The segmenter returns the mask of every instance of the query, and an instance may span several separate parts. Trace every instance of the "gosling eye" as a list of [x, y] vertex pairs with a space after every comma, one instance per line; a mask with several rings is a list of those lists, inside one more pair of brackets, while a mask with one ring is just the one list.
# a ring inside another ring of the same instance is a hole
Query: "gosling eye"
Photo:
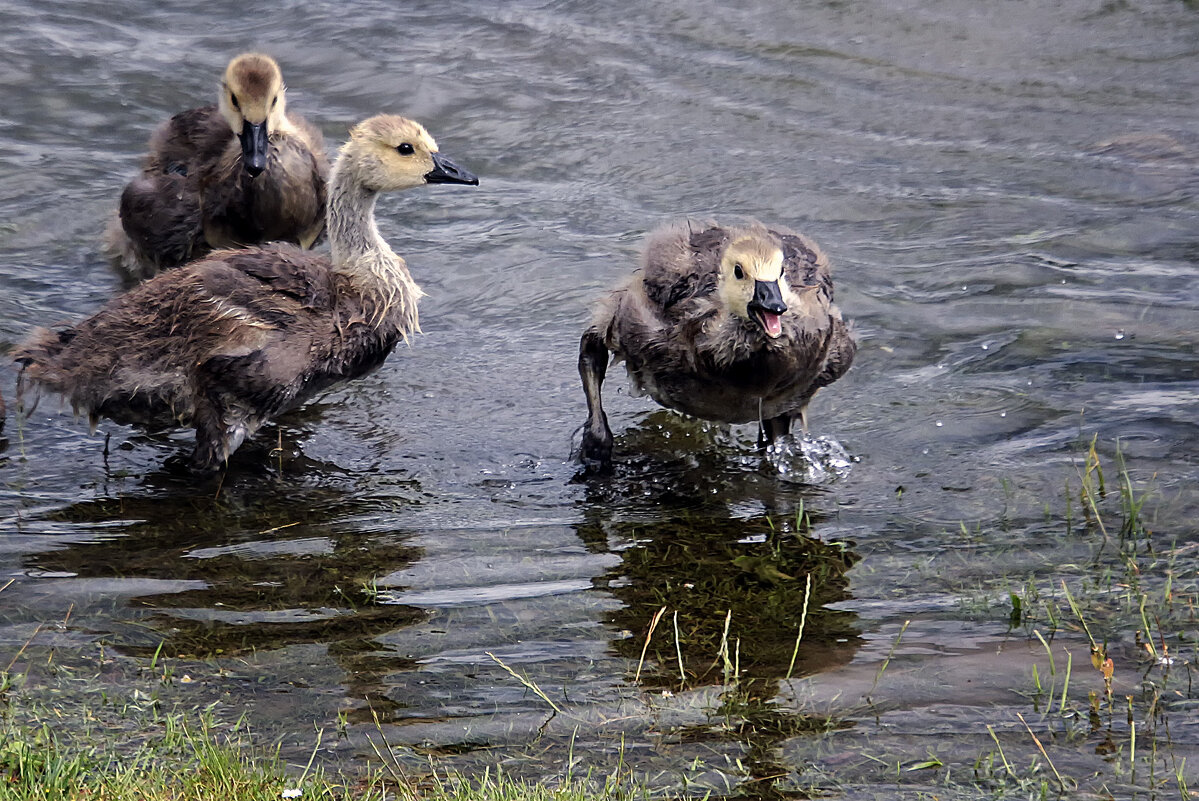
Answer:
[[734, 265], [734, 275], [736, 279], [744, 279], [745, 275], [743, 267], [739, 262]]
[[276, 94], [276, 96], [272, 98], [271, 107], [272, 109], [276, 107], [277, 105], [278, 100], [278, 96]]
[[240, 107], [239, 102], [235, 94], [230, 93], [230, 98], [233, 108], [240, 111]]
[[405, 142], [396, 147], [397, 152], [401, 155], [407, 156], [414, 154], [414, 148], [412, 144]]

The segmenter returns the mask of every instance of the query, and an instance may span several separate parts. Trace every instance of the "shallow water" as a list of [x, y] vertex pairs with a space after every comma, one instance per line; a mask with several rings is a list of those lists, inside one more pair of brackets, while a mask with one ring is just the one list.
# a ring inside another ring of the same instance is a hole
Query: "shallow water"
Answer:
[[[0, 341], [8, 350], [33, 326], [80, 319], [121, 288], [98, 254], [98, 238], [153, 126], [171, 112], [207, 101], [230, 54], [262, 47], [282, 62], [292, 108], [320, 124], [332, 147], [355, 120], [385, 110], [423, 120], [445, 152], [482, 177], [480, 188], [436, 187], [382, 200], [379, 224], [425, 290], [421, 335], [376, 373], [265, 430], [219, 482], [198, 482], [163, 465], [188, 444], [105, 424], [98, 436], [49, 399], [22, 423], [9, 416], [0, 474], [0, 598], [0, 652], [18, 650], [38, 625], [59, 622], [54, 648], [149, 659], [159, 648], [196, 679], [184, 696], [249, 710], [254, 723], [303, 752], [314, 729], [347, 721], [337, 754], [366, 760], [376, 713], [402, 762], [433, 753], [464, 769], [498, 762], [559, 776], [570, 743], [597, 766], [627, 759], [657, 787], [753, 791], [746, 778], [789, 773], [795, 785], [875, 786], [860, 749], [920, 759], [936, 736], [953, 735], [966, 763], [991, 742], [984, 725], [1029, 710], [1027, 675], [1041, 648], [1008, 627], [1007, 587], [1103, 568], [1092, 539], [1057, 524], [1084, 445], [1094, 437], [1105, 460], [1120, 447], [1137, 482], [1154, 477], [1155, 532], [1183, 546], [1197, 541], [1199, 260], [1199, 16], [1189, 3], [893, 3], [884, 8], [851, 4], [589, 3], [314, 3], [247, 15], [240, 4], [20, 2], [0, 8], [0, 86]], [[581, 482], [572, 453], [585, 412], [574, 361], [590, 302], [634, 266], [639, 240], [654, 224], [683, 215], [758, 218], [804, 230], [831, 254], [840, 304], [861, 340], [855, 367], [811, 405], [812, 433], [844, 448], [852, 460], [805, 483], [792, 463], [754, 454], [752, 430], [698, 425], [629, 396], [615, 368], [606, 387], [619, 464], [612, 478]], [[738, 671], [751, 688], [736, 710], [751, 726], [714, 725], [730, 718], [722, 644], [740, 639]], [[803, 645], [791, 662], [808, 576], [814, 577]], [[1175, 567], [1179, 586], [1196, 580], [1194, 548]], [[562, 706], [559, 716], [515, 677], [524, 675]], [[837, 732], [824, 739], [804, 734], [822, 715]], [[11, 403], [15, 372], [2, 365], [0, 391]], [[1195, 747], [1194, 724], [1175, 723], [1174, 737]], [[1085, 639], [1063, 634], [1061, 643], [1085, 661]], [[639, 673], [644, 637], [665, 606]]]

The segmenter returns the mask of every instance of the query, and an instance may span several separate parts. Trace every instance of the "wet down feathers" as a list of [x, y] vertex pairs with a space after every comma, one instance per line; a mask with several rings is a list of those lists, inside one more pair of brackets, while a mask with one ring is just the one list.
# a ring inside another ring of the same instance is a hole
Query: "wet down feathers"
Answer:
[[625, 362], [633, 386], [665, 407], [706, 420], [730, 423], [760, 422], [759, 443], [762, 447], [789, 433], [796, 418], [806, 429], [806, 408], [817, 390], [836, 381], [851, 365], [857, 346], [833, 299], [833, 285], [827, 257], [809, 238], [780, 227], [769, 227], [757, 222], [732, 226], [686, 222], [668, 224], [648, 236], [639, 270], [601, 300], [580, 342], [579, 369], [589, 409], [580, 454], [586, 468], [599, 471], [611, 467], [612, 434], [602, 407], [601, 390], [610, 355]]
[[140, 280], [201, 257], [215, 249], [283, 241], [310, 248], [324, 232], [328, 165], [322, 133], [301, 117], [286, 110], [286, 94], [279, 66], [267, 55], [247, 52], [231, 60], [220, 84], [217, 104], [181, 112], [162, 124], [152, 136], [140, 175], [128, 184], [121, 195], [118, 214], [105, 233], [104, 251], [125, 276]]
[[37, 330], [13, 353], [20, 370], [18, 392], [23, 396], [45, 389], [62, 395], [94, 423], [101, 417], [152, 428], [193, 427], [197, 433], [192, 463], [200, 470], [218, 469], [238, 446], [264, 423], [332, 386], [361, 376], [380, 365], [399, 342], [419, 330], [417, 303], [422, 294], [404, 262], [380, 236], [373, 214], [378, 193], [434, 183], [477, 184], [479, 179], [440, 154], [432, 137], [417, 122], [384, 114], [357, 124], [331, 172], [327, 214], [331, 253], [328, 257], [282, 243], [239, 250], [219, 250], [200, 260], [156, 276], [111, 301], [90, 318], [62, 331]]

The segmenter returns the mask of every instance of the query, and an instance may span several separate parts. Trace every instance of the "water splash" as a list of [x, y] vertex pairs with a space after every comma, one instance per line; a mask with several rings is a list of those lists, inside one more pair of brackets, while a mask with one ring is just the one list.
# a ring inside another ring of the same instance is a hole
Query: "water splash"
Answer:
[[783, 437], [767, 447], [764, 461], [782, 480], [812, 484], [826, 484], [847, 476], [855, 460], [839, 442], [828, 436], [813, 437], [807, 434]]

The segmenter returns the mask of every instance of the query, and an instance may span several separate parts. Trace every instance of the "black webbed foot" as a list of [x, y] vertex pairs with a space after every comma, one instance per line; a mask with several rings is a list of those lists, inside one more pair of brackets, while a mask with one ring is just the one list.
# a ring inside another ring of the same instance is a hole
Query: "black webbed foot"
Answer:
[[599, 419], [599, 425], [593, 426], [590, 420], [584, 427], [580, 458], [587, 473], [592, 474], [603, 474], [611, 471], [611, 460], [613, 448], [613, 438], [606, 419], [606, 415], [601, 412]]

